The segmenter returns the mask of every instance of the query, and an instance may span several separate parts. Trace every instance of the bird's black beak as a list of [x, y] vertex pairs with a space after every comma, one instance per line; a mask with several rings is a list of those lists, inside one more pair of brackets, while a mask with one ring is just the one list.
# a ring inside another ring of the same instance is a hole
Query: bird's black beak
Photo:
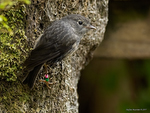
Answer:
[[97, 28], [91, 25], [87, 25], [89, 26], [85, 26], [89, 29], [95, 29]]

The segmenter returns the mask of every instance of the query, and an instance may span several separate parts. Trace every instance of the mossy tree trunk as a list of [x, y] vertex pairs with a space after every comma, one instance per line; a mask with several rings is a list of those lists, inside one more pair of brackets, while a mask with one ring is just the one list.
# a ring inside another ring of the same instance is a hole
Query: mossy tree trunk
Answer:
[[[18, 92], [24, 94], [28, 100], [22, 102], [19, 106], [17, 111], [24, 112], [39, 112], [43, 113], [47, 112], [52, 113], [78, 113], [78, 109], [79, 103], [78, 104], [77, 84], [80, 77], [80, 72], [88, 63], [91, 60], [93, 52], [103, 40], [105, 29], [108, 19], [107, 20], [108, 14], [108, 0], [86, 0], [82, 1], [78, 0], [73, 1], [65, 0], [31, 0], [31, 4], [26, 6], [26, 15], [25, 34], [28, 39], [28, 44], [30, 48], [32, 48], [36, 40], [47, 26], [49, 24], [53, 21], [69, 14], [77, 13], [90, 18], [92, 24], [98, 29], [92, 30], [86, 34], [84, 38], [82, 39], [78, 49], [73, 55], [69, 56], [62, 61], [58, 63], [53, 67], [48, 66], [48, 70], [50, 74], [51, 81], [49, 81], [56, 84], [51, 85], [49, 90], [44, 84], [38, 82], [38, 80], [44, 78], [44, 73], [43, 75], [44, 70], [40, 72], [39, 77], [33, 89], [33, 90], [28, 89], [28, 86], [18, 87], [23, 89]], [[15, 88], [17, 84], [13, 84], [11, 87]], [[0, 103], [0, 110], [7, 107], [1, 107]], [[6, 109], [1, 111], [7, 111]]]

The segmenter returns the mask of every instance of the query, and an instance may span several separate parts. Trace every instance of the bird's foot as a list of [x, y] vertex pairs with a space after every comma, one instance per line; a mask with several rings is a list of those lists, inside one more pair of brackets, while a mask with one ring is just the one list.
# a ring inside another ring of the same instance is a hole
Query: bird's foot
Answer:
[[48, 74], [45, 75], [45, 80], [40, 79], [39, 82], [44, 82], [49, 89], [50, 89], [52, 88], [48, 85], [53, 85], [55, 83], [50, 83], [49, 81]]

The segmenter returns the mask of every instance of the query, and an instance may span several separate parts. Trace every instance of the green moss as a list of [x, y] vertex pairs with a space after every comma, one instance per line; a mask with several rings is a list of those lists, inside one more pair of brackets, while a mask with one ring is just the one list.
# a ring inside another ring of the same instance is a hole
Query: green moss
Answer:
[[[2, 103], [1, 110], [6, 110], [3, 112], [8, 112], [8, 113], [12, 112], [16, 113], [20, 113], [23, 111], [24, 111], [22, 106], [23, 106], [24, 103], [29, 100], [28, 92], [25, 91], [25, 88], [23, 88], [19, 79], [21, 79], [18, 77], [22, 76], [22, 71], [23, 69], [22, 64], [25, 59], [27, 54], [28, 54], [29, 49], [26, 35], [25, 34], [25, 19], [24, 21], [26, 14], [24, 13], [26, 9], [24, 5], [19, 3], [15, 5], [12, 8], [7, 11], [3, 11], [2, 14], [4, 18], [4, 23], [3, 25], [3, 22], [0, 22], [0, 103]], [[8, 29], [7, 28], [11, 29], [11, 33]], [[9, 27], [6, 27], [4, 25], [5, 23], [5, 25]]]
[[24, 26], [25, 26], [24, 19], [25, 15], [24, 12], [25, 8], [24, 5], [20, 5], [19, 8], [17, 4], [16, 6], [13, 7], [8, 11], [3, 12], [3, 14], [7, 19], [7, 23], [12, 30], [13, 32], [13, 34], [11, 34], [8, 32], [3, 31], [5, 32], [0, 33], [0, 69], [0, 79], [2, 79], [8, 81], [16, 81], [18, 75], [21, 74], [22, 67], [21, 64], [24, 61], [26, 53], [28, 50], [26, 46], [27, 40], [26, 35], [25, 37]]
[[2, 84], [0, 86], [0, 103], [3, 103], [4, 106], [1, 106], [1, 110], [5, 110], [9, 113], [21, 113], [21, 111], [24, 111], [22, 106], [29, 100], [29, 93], [24, 90], [24, 88], [22, 88], [22, 85], [20, 85], [19, 81], [13, 82], [9, 82], [8, 84], [8, 81], [6, 85], [5, 82], [1, 81], [0, 81]]

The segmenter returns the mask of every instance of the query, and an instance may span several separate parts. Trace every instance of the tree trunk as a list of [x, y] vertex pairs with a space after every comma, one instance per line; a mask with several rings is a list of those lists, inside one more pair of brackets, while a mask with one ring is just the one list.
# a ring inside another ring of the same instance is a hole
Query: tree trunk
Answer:
[[[31, 0], [31, 4], [26, 6], [26, 27], [25, 32], [29, 43], [29, 47], [33, 47], [35, 41], [40, 35], [43, 31], [51, 22], [69, 14], [77, 13], [89, 18], [90, 18], [91, 22], [96, 28], [96, 30], [92, 30], [86, 34], [84, 38], [82, 39], [78, 49], [75, 53], [69, 56], [62, 61], [58, 63], [53, 67], [48, 66], [48, 70], [50, 78], [50, 82], [55, 83], [49, 87], [52, 89], [47, 88], [44, 84], [39, 82], [38, 79], [43, 79], [44, 75], [44, 70], [41, 71], [34, 87], [33, 90], [29, 90], [26, 86], [23, 86], [22, 93], [27, 93], [27, 100], [21, 103], [21, 108], [17, 111], [24, 112], [33, 113], [37, 112], [44, 113], [48, 112], [49, 113], [78, 113], [78, 107], [79, 105], [78, 100], [77, 87], [78, 81], [80, 77], [80, 71], [88, 64], [92, 57], [93, 52], [99, 45], [103, 39], [108, 19], [108, 0], [76, 0], [72, 1], [66, 0]], [[2, 108], [0, 105], [0, 112]], [[1, 111], [7, 111], [6, 109]]]

